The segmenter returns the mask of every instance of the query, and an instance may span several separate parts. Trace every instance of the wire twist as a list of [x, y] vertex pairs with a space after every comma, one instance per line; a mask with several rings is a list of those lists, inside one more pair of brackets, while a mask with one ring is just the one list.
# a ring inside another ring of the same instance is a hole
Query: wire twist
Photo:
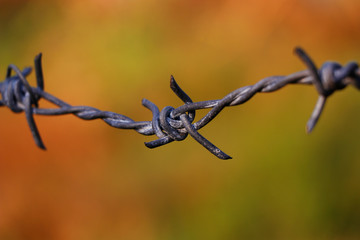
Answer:
[[[155, 148], [176, 141], [182, 141], [189, 135], [214, 155], [221, 159], [230, 159], [231, 157], [222, 151], [200, 134], [198, 130], [205, 126], [217, 116], [225, 107], [243, 104], [259, 92], [272, 92], [280, 89], [289, 84], [301, 84], [314, 85], [319, 95], [316, 105], [307, 123], [306, 127], [308, 134], [313, 130], [322, 112], [328, 97], [336, 91], [351, 85], [360, 90], [360, 70], [357, 62], [351, 62], [344, 66], [334, 62], [325, 62], [319, 70], [309, 56], [300, 48], [295, 48], [295, 53], [303, 62], [308, 69], [285, 76], [272, 76], [263, 79], [253, 85], [243, 87], [235, 90], [221, 99], [195, 102], [183, 91], [171, 75], [170, 88], [185, 104], [176, 108], [167, 105], [160, 111], [156, 105], [147, 99], [142, 99], [142, 104], [152, 112], [152, 121], [135, 121], [128, 117], [114, 112], [104, 111], [88, 106], [73, 106], [44, 91], [44, 82], [41, 62], [42, 54], [36, 56], [34, 62], [37, 86], [32, 88], [26, 79], [32, 70], [29, 66], [22, 71], [11, 63], [7, 69], [6, 79], [0, 83], [0, 91], [1, 95], [0, 106], [5, 106], [15, 113], [24, 112], [36, 145], [42, 149], [46, 149], [32, 115], [56, 115], [73, 114], [79, 118], [85, 120], [101, 119], [110, 126], [122, 129], [132, 129], [143, 135], [156, 135], [158, 139], [144, 143], [148, 148]], [[38, 102], [41, 98], [55, 104], [58, 108], [39, 108]], [[212, 108], [205, 116], [195, 122], [195, 110]], [[16, 75], [11, 75], [13, 70]]]

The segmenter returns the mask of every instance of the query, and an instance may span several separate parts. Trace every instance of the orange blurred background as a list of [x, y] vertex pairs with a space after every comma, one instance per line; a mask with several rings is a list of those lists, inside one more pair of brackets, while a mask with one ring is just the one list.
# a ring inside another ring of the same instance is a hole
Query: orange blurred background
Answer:
[[[15, 114], [5, 107], [1, 108], [0, 145], [0, 240], [55, 239], [137, 239], [360, 239], [360, 166], [358, 150], [360, 95], [352, 86], [331, 96], [315, 131], [308, 137], [303, 129], [318, 96], [313, 86], [290, 86], [270, 94], [259, 94], [244, 105], [226, 109], [200, 133], [234, 158], [228, 161], [218, 160], [191, 138], [151, 150], [146, 148], [143, 143], [157, 138], [143, 136], [131, 130], [120, 130], [109, 127], [100, 120], [84, 121], [72, 116], [34, 116], [48, 151], [41, 151], [34, 143], [23, 113]], [[137, 121], [151, 120], [151, 112], [141, 106], [141, 98], [147, 98], [162, 108], [168, 105], [176, 107], [183, 104], [168, 88], [171, 73], [194, 101], [218, 99], [239, 87], [250, 85], [267, 76], [288, 74], [306, 68], [292, 53], [294, 46], [302, 46], [320, 66], [325, 60], [336, 60], [343, 64], [351, 60], [360, 61], [360, 2], [353, 0], [256, 0], [237, 1], [233, 0], [132, 0], [50, 1], [8, 0], [0, 2], [0, 65], [4, 80], [7, 65], [13, 63], [20, 67], [32, 66], [35, 55], [42, 51], [46, 91], [73, 105], [86, 105], [123, 114]], [[40, 100], [40, 107], [49, 107], [46, 102]], [[35, 85], [34, 72], [28, 79]]]

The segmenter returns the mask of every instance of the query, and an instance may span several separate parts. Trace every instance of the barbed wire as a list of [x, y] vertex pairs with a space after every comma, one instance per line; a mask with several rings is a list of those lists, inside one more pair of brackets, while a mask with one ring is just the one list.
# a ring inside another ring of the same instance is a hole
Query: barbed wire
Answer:
[[[158, 139], [144, 143], [148, 148], [155, 148], [176, 141], [183, 141], [188, 135], [192, 137], [214, 155], [221, 159], [230, 159], [231, 157], [222, 151], [200, 134], [198, 130], [204, 127], [218, 115], [225, 107], [243, 104], [259, 92], [274, 92], [289, 84], [299, 84], [314, 85], [319, 95], [317, 102], [306, 127], [308, 134], [313, 130], [323, 110], [327, 98], [334, 92], [351, 85], [360, 90], [360, 70], [357, 62], [351, 62], [344, 66], [336, 62], [325, 62], [319, 70], [302, 48], [295, 48], [294, 53], [306, 64], [307, 69], [285, 76], [272, 76], [263, 79], [253, 85], [243, 87], [233, 91], [221, 99], [195, 102], [183, 91], [171, 75], [170, 86], [173, 91], [185, 104], [176, 108], [167, 106], [160, 111], [156, 105], [147, 99], [142, 99], [142, 104], [152, 112], [152, 121], [135, 121], [124, 115], [108, 111], [104, 111], [88, 106], [73, 106], [44, 91], [44, 84], [42, 67], [41, 63], [42, 55], [40, 54], [35, 57], [34, 64], [37, 86], [32, 88], [26, 79], [31, 72], [32, 68], [28, 67], [21, 71], [17, 66], [10, 64], [7, 69], [6, 79], [0, 83], [0, 89], [1, 95], [0, 106], [5, 106], [15, 113], [24, 112], [33, 137], [37, 146], [42, 149], [46, 149], [32, 115], [57, 115], [72, 114], [83, 120], [101, 119], [110, 126], [122, 129], [132, 129], [143, 135], [156, 135]], [[194, 122], [196, 110], [211, 108], [209, 112], [198, 121]], [[39, 108], [38, 101], [43, 98], [59, 108]], [[11, 75], [13, 70], [16, 75]]]

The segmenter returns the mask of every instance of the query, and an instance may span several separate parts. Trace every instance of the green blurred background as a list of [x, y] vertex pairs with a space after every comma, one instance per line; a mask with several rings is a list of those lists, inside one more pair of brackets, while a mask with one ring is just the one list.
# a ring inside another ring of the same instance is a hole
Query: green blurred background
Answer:
[[[191, 138], [151, 150], [142, 143], [157, 138], [143, 136], [133, 131], [110, 128], [100, 120], [84, 121], [70, 115], [53, 117], [35, 116], [39, 129], [48, 150], [43, 152], [35, 146], [23, 113], [15, 114], [5, 107], [1, 108], [0, 145], [0, 240], [51, 239], [57, 240], [102, 239], [158, 240], [177, 239], [360, 239], [360, 170], [359, 152], [360, 93], [351, 87], [336, 93], [329, 100], [319, 124], [311, 135], [305, 135], [304, 127], [317, 98], [315, 88], [307, 86], [289, 86], [274, 93], [257, 95], [244, 105], [225, 109], [215, 120], [199, 132], [234, 158], [228, 161], [218, 160]], [[127, 115], [135, 120], [151, 120], [151, 113], [140, 104], [143, 97], [151, 100], [161, 108], [168, 105], [176, 107], [183, 103], [168, 88], [171, 73], [184, 90], [196, 101], [221, 98], [236, 88], [252, 84], [265, 77], [273, 75], [286, 75], [305, 68], [292, 52], [295, 46], [302, 46], [320, 66], [325, 60], [335, 60], [344, 64], [351, 60], [360, 61], [360, 2], [356, 0], [256, 0], [131, 0], [50, 1], [8, 0], [0, 3], [0, 65], [4, 79], [8, 63], [13, 63], [21, 67], [32, 66], [34, 56], [42, 51], [46, 91], [74, 105], [86, 105]], [[51, 106], [42, 100], [40, 107]], [[35, 84], [33, 73], [28, 80]]]

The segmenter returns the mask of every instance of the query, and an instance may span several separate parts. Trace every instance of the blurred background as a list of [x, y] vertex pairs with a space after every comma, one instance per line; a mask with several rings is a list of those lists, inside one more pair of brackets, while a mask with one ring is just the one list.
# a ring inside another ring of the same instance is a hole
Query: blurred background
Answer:
[[[319, 123], [311, 135], [305, 133], [304, 127], [318, 97], [313, 86], [288, 86], [278, 92], [257, 95], [244, 105], [225, 109], [215, 120], [199, 132], [234, 158], [228, 161], [218, 160], [191, 138], [151, 150], [142, 143], [156, 139], [138, 134], [134, 131], [111, 128], [100, 120], [84, 121], [72, 116], [34, 116], [48, 151], [41, 151], [34, 143], [24, 114], [15, 114], [5, 107], [1, 108], [0, 143], [0, 240], [38, 239], [65, 240], [94, 239], [156, 240], [179, 239], [360, 239], [360, 167], [358, 141], [360, 133], [360, 93], [351, 86], [331, 96]], [[137, 121], [151, 120], [151, 112], [141, 106], [141, 98], [147, 98], [162, 108], [169, 105], [176, 107], [183, 104], [168, 87], [171, 73], [194, 101], [218, 99], [237, 88], [252, 84], [267, 76], [286, 75], [306, 68], [293, 54], [294, 46], [302, 46], [320, 66], [325, 60], [334, 60], [344, 64], [351, 60], [360, 61], [359, 1], [353, 0], [256, 0], [197, 0], [99, 0], [79, 1], [1, 0], [0, 5], [0, 69], [4, 80], [7, 65], [13, 63], [20, 67], [32, 66], [35, 55], [42, 51], [46, 91], [73, 105], [86, 105], [123, 114]], [[28, 78], [32, 85], [36, 84], [33, 72]], [[52, 106], [40, 100], [40, 107]]]

